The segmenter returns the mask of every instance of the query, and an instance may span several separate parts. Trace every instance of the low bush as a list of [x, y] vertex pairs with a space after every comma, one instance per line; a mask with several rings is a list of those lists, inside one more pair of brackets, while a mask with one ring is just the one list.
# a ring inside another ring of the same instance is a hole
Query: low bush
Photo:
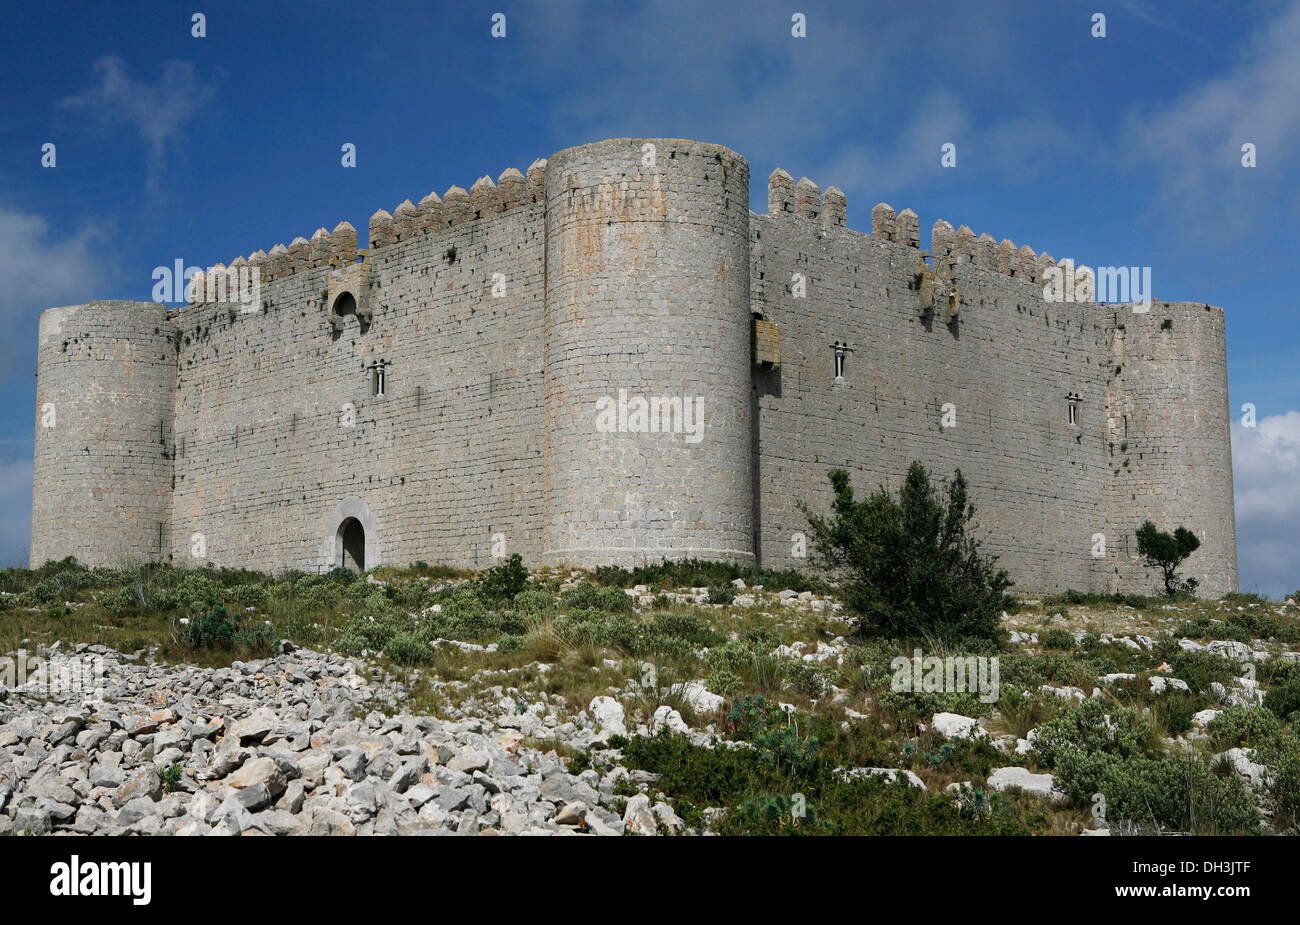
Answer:
[[528, 588], [528, 570], [523, 566], [521, 556], [517, 553], [511, 555], [506, 562], [491, 568], [483, 575], [479, 582], [480, 594], [486, 600], [492, 602], [507, 602]]
[[615, 566], [598, 566], [593, 577], [595, 582], [602, 585], [630, 588], [641, 584], [654, 590], [731, 585], [738, 577], [749, 586], [760, 585], [767, 591], [793, 590], [801, 593], [805, 591], [824, 593], [829, 589], [824, 579], [792, 570], [758, 570], [730, 563], [690, 559], [684, 559], [639, 566], [630, 570]]
[[1044, 596], [1040, 602], [1042, 608], [1049, 609], [1063, 605], [1086, 606], [1097, 608], [1119, 605], [1131, 607], [1140, 610], [1145, 610], [1153, 605], [1154, 599], [1147, 596], [1134, 594], [1085, 592], [1073, 590]]
[[1062, 628], [1054, 628], [1046, 631], [1040, 637], [1041, 643], [1045, 648], [1059, 650], [1072, 649], [1076, 646], [1072, 634]]
[[1215, 750], [1219, 752], [1235, 747], [1259, 748], [1275, 742], [1281, 737], [1282, 729], [1278, 717], [1272, 712], [1262, 707], [1229, 706], [1220, 712], [1208, 725], [1206, 731]]
[[242, 613], [229, 614], [224, 604], [217, 604], [212, 611], [201, 611], [179, 625], [179, 637], [182, 644], [192, 649], [246, 647], [253, 650], [268, 650], [275, 638], [272, 628], [263, 622], [246, 619]]
[[556, 609], [556, 597], [545, 590], [537, 589], [530, 589], [516, 595], [513, 602], [513, 606], [517, 612], [529, 616], [537, 615], [552, 612]]
[[1300, 711], [1300, 679], [1293, 678], [1285, 683], [1274, 687], [1268, 690], [1265, 695], [1263, 706], [1274, 714], [1280, 719], [1290, 721], [1294, 723], [1300, 721], [1294, 718]]
[[716, 585], [708, 587], [708, 602], [714, 604], [730, 604], [735, 601], [736, 591], [733, 585]]

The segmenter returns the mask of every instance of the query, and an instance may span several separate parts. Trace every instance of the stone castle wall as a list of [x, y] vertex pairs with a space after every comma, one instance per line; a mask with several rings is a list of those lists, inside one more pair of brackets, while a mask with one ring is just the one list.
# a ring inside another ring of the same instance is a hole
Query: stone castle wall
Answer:
[[39, 324], [32, 528], [30, 560], [35, 564], [72, 555], [84, 561], [114, 566], [161, 557], [169, 548], [172, 461], [169, 450], [173, 429], [172, 399], [176, 376], [174, 332], [163, 304], [106, 301], [46, 310]]
[[[1019, 581], [1038, 587], [1093, 585], [1102, 565], [1090, 555], [1090, 536], [1109, 527], [1104, 441], [1106, 434], [1104, 358], [1109, 335], [1093, 304], [1043, 302], [1040, 284], [975, 262], [958, 262], [937, 288], [957, 289], [956, 315], [950, 323], [946, 294], [931, 295], [915, 283], [922, 264], [919, 248], [883, 233], [864, 234], [797, 213], [777, 212], [758, 218], [754, 234], [755, 307], [781, 327], [781, 366], [755, 378], [761, 442], [756, 461], [761, 487], [761, 557], [765, 564], [795, 567], [793, 534], [807, 530], [798, 500], [827, 511], [832, 497], [827, 472], [837, 466], [848, 470], [862, 495], [882, 484], [895, 488], [912, 460], [922, 460], [933, 476], [947, 478], [959, 467], [968, 479], [981, 534], [989, 534], [987, 547]], [[834, 342], [849, 345], [842, 382], [834, 380]], [[1079, 426], [1069, 427], [1067, 393], [1080, 393]], [[796, 272], [806, 278], [806, 297], [793, 298], [791, 279]]]
[[[750, 361], [748, 164], [733, 152], [719, 146], [672, 140], [654, 141], [655, 167], [644, 167], [641, 141], [618, 140], [561, 151], [547, 164], [547, 413], [545, 433], [549, 465], [545, 559], [600, 564], [659, 559], [670, 555], [753, 561], [753, 509], [749, 459], [751, 428], [749, 401]], [[630, 401], [669, 398], [703, 404], [704, 428], [694, 444], [683, 427], [677, 432], [602, 431], [596, 427], [597, 402], [618, 402], [622, 389]]]
[[[361, 276], [356, 266], [308, 268], [264, 285], [264, 306], [249, 315], [219, 304], [192, 307], [181, 312], [183, 343], [177, 395], [178, 433], [187, 435], [177, 454], [176, 557], [189, 556], [184, 544], [195, 531], [205, 534], [208, 559], [269, 569], [290, 567], [314, 570], [333, 561], [333, 538], [342, 517], [362, 512], [370, 563], [425, 560], [478, 568], [489, 566], [493, 533], [504, 533], [511, 550], [535, 559], [540, 550], [542, 503], [543, 208], [535, 201], [442, 228], [432, 227], [374, 248], [364, 263], [368, 284], [354, 278], [343, 288], [372, 311], [369, 322], [347, 313], [337, 333], [328, 322], [331, 276]], [[386, 395], [373, 395], [371, 365], [385, 360]], [[506, 275], [504, 295], [492, 296], [493, 273]]]
[[1197, 579], [1203, 591], [1214, 594], [1236, 590], [1237, 568], [1234, 509], [1230, 478], [1231, 444], [1223, 310], [1201, 303], [1158, 303], [1145, 313], [1120, 312], [1113, 321], [1112, 370], [1107, 463], [1111, 473], [1112, 524], [1117, 536], [1116, 563], [1109, 579], [1117, 587], [1152, 582], [1136, 555], [1135, 528], [1148, 518], [1158, 525], [1186, 525], [1201, 538], [1201, 548], [1189, 558], [1181, 574]]
[[[58, 427], [37, 429], [32, 562], [73, 554], [91, 563], [129, 555], [277, 570], [341, 565], [340, 525], [355, 517], [366, 533], [366, 565], [422, 561], [483, 568], [516, 551], [532, 563], [631, 564], [686, 555], [801, 568], [795, 534], [807, 529], [798, 501], [826, 510], [831, 467], [848, 468], [859, 491], [897, 483], [913, 458], [941, 477], [964, 470], [987, 544], [1024, 588], [1148, 589], [1155, 578], [1133, 562], [1132, 533], [1143, 518], [1196, 528], [1205, 545], [1188, 564], [1208, 591], [1236, 588], [1223, 312], [1206, 306], [1157, 304], [1145, 315], [1089, 302], [1044, 302], [1042, 276], [1054, 259], [938, 221], [923, 253], [916, 214], [877, 206], [870, 235], [846, 228], [844, 195], [773, 173], [767, 215], [748, 211], [749, 164], [724, 147], [674, 139], [620, 139], [568, 149], [530, 167], [374, 214], [360, 258], [350, 224], [232, 262], [263, 274], [259, 300], [243, 305], [203, 290], [170, 321], [161, 305], [107, 302], [48, 311], [42, 318], [37, 401], [59, 407]], [[682, 401], [702, 402], [703, 429], [603, 427], [599, 410], [642, 398], [681, 415]], [[835, 345], [846, 348], [842, 380], [834, 379]], [[385, 395], [373, 395], [376, 363], [384, 365]], [[1077, 424], [1068, 423], [1068, 396], [1077, 396]]]

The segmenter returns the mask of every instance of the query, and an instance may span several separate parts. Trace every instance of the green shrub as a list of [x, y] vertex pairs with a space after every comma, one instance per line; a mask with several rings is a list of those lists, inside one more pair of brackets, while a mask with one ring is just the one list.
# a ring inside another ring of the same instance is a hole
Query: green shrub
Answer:
[[723, 807], [725, 812], [713, 817], [709, 830], [722, 834], [776, 835], [797, 834], [850, 835], [883, 834], [1027, 834], [1042, 828], [1043, 820], [1031, 816], [1016, 799], [1000, 798], [978, 813], [964, 812], [952, 798], [874, 776], [845, 780], [832, 773], [837, 759], [826, 753], [827, 740], [798, 732], [811, 717], [791, 719], [765, 705], [750, 708], [761, 718], [746, 731], [755, 748], [708, 748], [692, 745], [686, 736], [664, 733], [654, 737], [633, 737], [622, 749], [624, 763], [659, 774], [655, 787], [671, 796], [674, 807], [690, 827], [704, 825], [704, 807]]
[[826, 693], [832, 682], [833, 672], [821, 665], [795, 660], [786, 660], [781, 662], [780, 671], [783, 679], [793, 689], [813, 699], [819, 699]]
[[1278, 718], [1272, 711], [1259, 707], [1231, 706], [1221, 711], [1208, 725], [1206, 730], [1215, 751], [1219, 752], [1235, 747], [1245, 747], [1258, 748], [1276, 741], [1280, 738], [1282, 731]]
[[1209, 693], [1211, 685], [1216, 682], [1229, 687], [1236, 676], [1236, 663], [1209, 652], [1190, 652], [1179, 649], [1167, 657], [1173, 669], [1173, 676], [1185, 681], [1195, 693]]
[[402, 583], [396, 589], [393, 600], [399, 605], [409, 610], [417, 610], [422, 608], [425, 604], [429, 595], [428, 583], [416, 579]]
[[512, 610], [497, 612], [493, 621], [493, 627], [496, 632], [507, 635], [519, 635], [526, 634], [529, 628], [529, 619], [524, 615]]
[[1108, 754], [1123, 758], [1146, 754], [1154, 735], [1154, 728], [1150, 720], [1134, 709], [1106, 702], [1098, 698], [1087, 700], [1062, 712], [1038, 728], [1034, 744], [1041, 761], [1049, 768], [1057, 766], [1062, 759], [1071, 753]]
[[682, 661], [693, 658], [693, 647], [687, 639], [665, 632], [654, 624], [643, 624], [636, 627], [629, 650], [629, 654], [649, 658], [663, 658]]
[[560, 594], [559, 606], [565, 610], [595, 609], [599, 608], [598, 587], [584, 580]]
[[1213, 834], [1245, 834], [1257, 831], [1260, 817], [1253, 798], [1238, 775], [1219, 776], [1203, 759], [1192, 755], [1166, 758], [1135, 757], [1123, 758], [1111, 753], [1075, 751], [1062, 758], [1055, 770], [1056, 785], [1078, 804], [1091, 804], [1095, 793], [1104, 795], [1108, 820], [1128, 820], [1148, 830], [1156, 829]]
[[1269, 770], [1266, 793], [1274, 815], [1273, 824], [1279, 829], [1300, 832], [1300, 739], [1293, 733], [1280, 737], [1258, 749], [1257, 756]]
[[603, 587], [596, 591], [596, 608], [609, 613], [629, 613], [634, 611], [633, 599], [621, 589], [609, 587]]
[[1044, 648], [1060, 650], [1075, 648], [1075, 643], [1072, 634], [1062, 628], [1054, 628], [1048, 630], [1039, 637]]
[[1287, 720], [1300, 711], [1300, 679], [1292, 679], [1283, 684], [1274, 687], [1268, 690], [1265, 695], [1263, 706], [1272, 712], [1280, 719]]
[[556, 609], [556, 598], [550, 593], [541, 589], [530, 589], [522, 592], [515, 596], [513, 604], [515, 610], [524, 615], [531, 616], [552, 612]]
[[[1176, 627], [1174, 634], [1180, 638], [1199, 639], [1212, 637], [1227, 638], [1248, 637], [1248, 634], [1240, 632], [1233, 633], [1224, 623], [1204, 614], [1189, 620], [1185, 620]], [[1243, 638], [1237, 641], [1245, 641]]]
[[410, 666], [426, 664], [432, 660], [433, 652], [432, 647], [424, 640], [414, 633], [409, 632], [395, 634], [383, 647], [384, 656], [399, 664]]
[[1153, 605], [1153, 599], [1143, 595], [1116, 593], [1110, 594], [1072, 590], [1044, 596], [1040, 602], [1042, 607], [1049, 609], [1063, 605], [1102, 607], [1113, 605], [1125, 605], [1141, 611]]
[[1240, 605], [1269, 604], [1269, 602], [1267, 598], [1253, 592], [1227, 592], [1221, 599], [1228, 604]]
[[191, 570], [186, 573], [175, 589], [181, 607], [188, 610], [198, 610], [209, 611], [219, 603], [224, 596], [223, 590], [213, 578], [209, 571], [205, 570]]
[[506, 562], [491, 568], [483, 575], [479, 582], [482, 597], [486, 600], [496, 602], [509, 601], [528, 588], [528, 570], [523, 566], [521, 556], [517, 553], [511, 555]]
[[1152, 750], [1153, 730], [1152, 722], [1134, 709], [1105, 704], [1100, 700], [1088, 700], [1039, 726], [1034, 745], [1041, 762], [1052, 769], [1057, 787], [1079, 806], [1092, 803], [1095, 793], [1104, 795], [1108, 818], [1130, 820], [1142, 826], [1188, 831], [1234, 833], [1254, 831], [1259, 817], [1252, 798], [1236, 775], [1220, 778], [1203, 760], [1189, 756], [1166, 758]]
[[726, 668], [716, 668], [709, 673], [705, 683], [708, 690], [729, 700], [739, 692], [743, 685], [742, 679], [732, 671]]
[[968, 501], [966, 480], [958, 469], [948, 486], [946, 497], [941, 497], [922, 464], [912, 463], [896, 501], [883, 486], [864, 501], [856, 501], [847, 471], [836, 469], [829, 474], [835, 495], [831, 519], [810, 513], [806, 505], [800, 507], [808, 519], [819, 564], [844, 577], [841, 594], [846, 604], [862, 616], [863, 627], [892, 635], [955, 642], [969, 637], [996, 640], [1001, 636], [1001, 612], [1012, 599], [1005, 593], [1012, 583], [1005, 571], [994, 570], [995, 559], [980, 554], [980, 542], [966, 532], [973, 527], [974, 508]]
[[729, 585], [716, 585], [708, 587], [708, 602], [714, 604], [731, 604], [735, 599], [736, 595], [736, 591], [734, 587]]
[[233, 643], [236, 631], [233, 621], [229, 618], [224, 604], [220, 604], [212, 611], [191, 616], [181, 629], [181, 639], [184, 644], [192, 648], [211, 647], [230, 647]]
[[180, 597], [174, 589], [155, 587], [151, 586], [148, 590], [147, 608], [151, 610], [161, 612], [169, 612], [177, 610], [181, 607]]
[[140, 610], [140, 601], [131, 589], [123, 587], [104, 593], [99, 600], [100, 604], [108, 611], [119, 616]]
[[241, 608], [252, 607], [260, 610], [266, 608], [268, 597], [265, 588], [260, 585], [252, 584], [236, 585], [227, 591], [226, 596], [229, 602]]
[[26, 606], [35, 606], [43, 604], [48, 604], [64, 600], [64, 595], [58, 582], [46, 579], [37, 582], [20, 596]]
[[357, 615], [348, 623], [335, 646], [345, 653], [357, 655], [366, 652], [377, 653], [382, 651], [391, 639], [399, 633], [411, 631], [411, 622], [409, 618], [397, 613], [390, 613], [377, 617], [363, 613]]
[[174, 763], [160, 769], [159, 775], [166, 791], [170, 793], [175, 791], [178, 788], [183, 777], [184, 771], [182, 765], [178, 763]]
[[611, 615], [596, 609], [571, 611], [558, 617], [555, 622], [555, 631], [564, 642], [570, 645], [588, 645], [615, 649], [630, 653], [637, 651], [641, 629], [624, 614]]
[[187, 622], [180, 625], [179, 634], [182, 643], [191, 648], [229, 648], [240, 645], [253, 649], [267, 649], [275, 640], [272, 628], [261, 621], [247, 620], [242, 613], [229, 614], [224, 604], [217, 604], [213, 610], [192, 615]]
[[722, 639], [715, 630], [697, 614], [664, 612], [655, 614], [652, 619], [653, 626], [666, 635], [680, 637], [693, 646], [702, 647], [716, 644]]
[[1189, 731], [1192, 726], [1192, 720], [1202, 700], [1181, 692], [1167, 691], [1154, 703], [1153, 710], [1156, 718], [1167, 734], [1172, 737], [1176, 737]]
[[504, 654], [514, 654], [524, 652], [528, 647], [528, 637], [525, 635], [506, 634], [499, 637], [497, 641], [497, 651]]
[[682, 559], [640, 566], [631, 570], [615, 566], [602, 566], [595, 569], [594, 580], [601, 585], [628, 588], [642, 584], [654, 590], [729, 585], [737, 578], [744, 580], [748, 586], [761, 585], [768, 591], [792, 590], [824, 593], [828, 586], [823, 579], [793, 570], [756, 570], [732, 563], [689, 559]]

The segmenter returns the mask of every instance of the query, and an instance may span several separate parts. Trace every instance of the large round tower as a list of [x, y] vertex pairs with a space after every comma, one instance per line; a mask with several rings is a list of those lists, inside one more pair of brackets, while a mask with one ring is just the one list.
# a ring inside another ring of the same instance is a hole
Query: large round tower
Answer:
[[1202, 303], [1156, 303], [1139, 313], [1127, 305], [1117, 306], [1110, 399], [1108, 448], [1115, 563], [1110, 583], [1115, 588], [1153, 590], [1160, 583], [1157, 569], [1144, 569], [1137, 556], [1135, 530], [1147, 519], [1166, 532], [1183, 525], [1198, 535], [1202, 545], [1186, 562], [1180, 574], [1198, 579], [1198, 593], [1216, 595], [1237, 590], [1237, 566], [1224, 316], [1222, 309]]
[[30, 560], [32, 567], [71, 555], [88, 564], [113, 566], [143, 559], [159, 559], [165, 548], [172, 473], [172, 405], [177, 355], [165, 304], [101, 300], [88, 304], [47, 309], [40, 317], [39, 329], [32, 525]]
[[562, 150], [548, 161], [546, 171], [546, 513], [544, 557], [547, 562], [591, 566], [691, 557], [743, 561], [754, 560], [751, 438], [748, 165], [743, 157], [721, 146], [674, 139], [618, 139]]

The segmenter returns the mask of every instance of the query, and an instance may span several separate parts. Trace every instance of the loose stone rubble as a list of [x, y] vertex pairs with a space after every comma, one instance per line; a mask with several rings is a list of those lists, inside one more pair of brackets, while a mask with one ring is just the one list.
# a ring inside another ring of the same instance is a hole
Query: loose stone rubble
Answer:
[[[571, 775], [556, 752], [527, 745], [514, 709], [502, 724], [479, 718], [450, 721], [406, 714], [387, 716], [370, 708], [386, 678], [362, 662], [281, 644], [282, 655], [216, 669], [156, 664], [98, 646], [77, 646], [72, 652], [103, 657], [106, 677], [93, 699], [46, 697], [13, 689], [0, 704], [0, 833], [211, 835], [582, 834], [609, 835], [687, 832], [676, 812], [654, 792], [629, 793], [628, 786], [648, 792], [654, 775], [616, 765]], [[609, 697], [591, 706], [596, 729], [566, 731], [584, 747], [612, 734], [626, 735], [622, 707]], [[530, 715], [558, 742], [564, 739], [544, 704]], [[682, 723], [677, 711], [665, 710], [656, 720], [673, 728]]]

